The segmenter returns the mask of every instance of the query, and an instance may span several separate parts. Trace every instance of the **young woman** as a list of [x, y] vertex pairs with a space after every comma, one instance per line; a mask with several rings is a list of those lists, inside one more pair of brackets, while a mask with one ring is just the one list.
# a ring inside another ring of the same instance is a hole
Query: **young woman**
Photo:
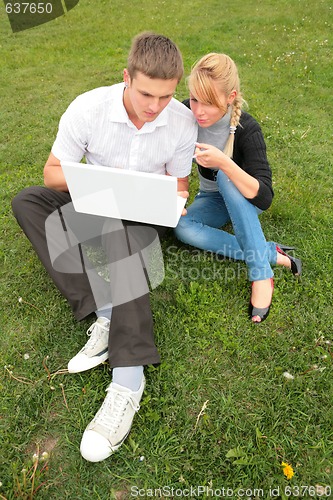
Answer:
[[[200, 189], [194, 201], [187, 209], [187, 215], [182, 217], [175, 231], [177, 237], [184, 243], [234, 259], [246, 261], [248, 271], [248, 275], [252, 285], [249, 313], [251, 319], [255, 324], [265, 320], [269, 313], [273, 291], [273, 273], [271, 265], [281, 265], [291, 269], [293, 275], [301, 275], [301, 261], [292, 257], [285, 252], [293, 248], [271, 242], [266, 242], [258, 216], [271, 205], [273, 197], [271, 170], [268, 163], [264, 139], [259, 125], [253, 117], [242, 110], [243, 100], [241, 92], [237, 67], [231, 58], [224, 54], [210, 53], [199, 60], [192, 70], [188, 81], [190, 93], [190, 99], [184, 102], [192, 111], [199, 126], [198, 139], [194, 158], [198, 166], [200, 185]], [[234, 235], [220, 229], [230, 220], [232, 224]]]

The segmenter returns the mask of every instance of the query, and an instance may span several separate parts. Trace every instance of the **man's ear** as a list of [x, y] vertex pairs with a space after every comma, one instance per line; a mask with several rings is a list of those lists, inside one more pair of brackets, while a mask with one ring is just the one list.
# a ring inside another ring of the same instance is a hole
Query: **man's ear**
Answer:
[[130, 77], [127, 69], [125, 68], [123, 71], [123, 79], [126, 87], [128, 87], [130, 84]]

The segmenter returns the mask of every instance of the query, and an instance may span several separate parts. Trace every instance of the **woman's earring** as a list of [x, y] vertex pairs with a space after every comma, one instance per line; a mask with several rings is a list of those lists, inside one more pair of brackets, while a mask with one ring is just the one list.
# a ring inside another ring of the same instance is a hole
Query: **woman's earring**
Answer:
[[128, 83], [124, 82], [126, 83], [124, 85], [126, 90], [128, 87]]

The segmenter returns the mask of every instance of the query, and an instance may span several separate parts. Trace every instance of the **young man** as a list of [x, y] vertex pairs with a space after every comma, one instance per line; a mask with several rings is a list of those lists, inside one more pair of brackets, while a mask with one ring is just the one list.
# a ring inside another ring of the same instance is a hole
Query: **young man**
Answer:
[[[13, 210], [18, 222], [29, 239], [43, 264], [58, 288], [67, 299], [76, 318], [80, 320], [96, 311], [97, 319], [88, 330], [89, 340], [67, 366], [71, 373], [81, 372], [98, 365], [108, 358], [113, 374], [104, 403], [84, 432], [80, 447], [82, 456], [93, 463], [109, 457], [122, 444], [129, 432], [144, 389], [143, 366], [150, 364], [157, 364], [161, 361], [154, 342], [152, 314], [150, 307], [146, 268], [138, 254], [165, 232], [166, 228], [107, 219], [102, 222], [100, 234], [103, 247], [109, 262], [110, 285], [95, 275], [80, 251], [70, 245], [59, 250], [60, 240], [67, 240], [74, 226], [79, 226], [95, 237], [100, 219], [75, 213], [60, 164], [63, 160], [79, 162], [84, 156], [88, 163], [174, 176], [178, 177], [178, 189], [186, 195], [197, 131], [192, 112], [172, 97], [183, 74], [182, 56], [174, 43], [166, 37], [151, 33], [142, 33], [133, 40], [127, 67], [124, 71], [124, 83], [95, 89], [76, 98], [61, 118], [57, 136], [44, 169], [44, 187], [33, 186], [24, 190], [13, 199]], [[50, 254], [50, 239], [59, 252], [61, 265]], [[80, 221], [72, 226], [72, 222], [77, 216]], [[78, 270], [83, 260], [83, 272]]]

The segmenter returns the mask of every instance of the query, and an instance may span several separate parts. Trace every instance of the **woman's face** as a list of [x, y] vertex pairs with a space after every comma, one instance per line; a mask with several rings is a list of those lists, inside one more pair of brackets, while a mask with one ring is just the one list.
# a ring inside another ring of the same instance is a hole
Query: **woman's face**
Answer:
[[[225, 111], [212, 104], [207, 104], [199, 101], [192, 95], [190, 95], [190, 106], [193, 113], [199, 126], [205, 128], [210, 126], [214, 124], [218, 121], [225, 115]], [[227, 104], [225, 108], [227, 110]]]
[[232, 92], [228, 97], [224, 94], [220, 92], [216, 89], [221, 106], [220, 108], [215, 105], [199, 101], [191, 92], [190, 95], [190, 106], [199, 126], [205, 128], [210, 126], [214, 124], [218, 121], [225, 115], [227, 111], [228, 105], [232, 103], [236, 95], [236, 91], [232, 91]]

